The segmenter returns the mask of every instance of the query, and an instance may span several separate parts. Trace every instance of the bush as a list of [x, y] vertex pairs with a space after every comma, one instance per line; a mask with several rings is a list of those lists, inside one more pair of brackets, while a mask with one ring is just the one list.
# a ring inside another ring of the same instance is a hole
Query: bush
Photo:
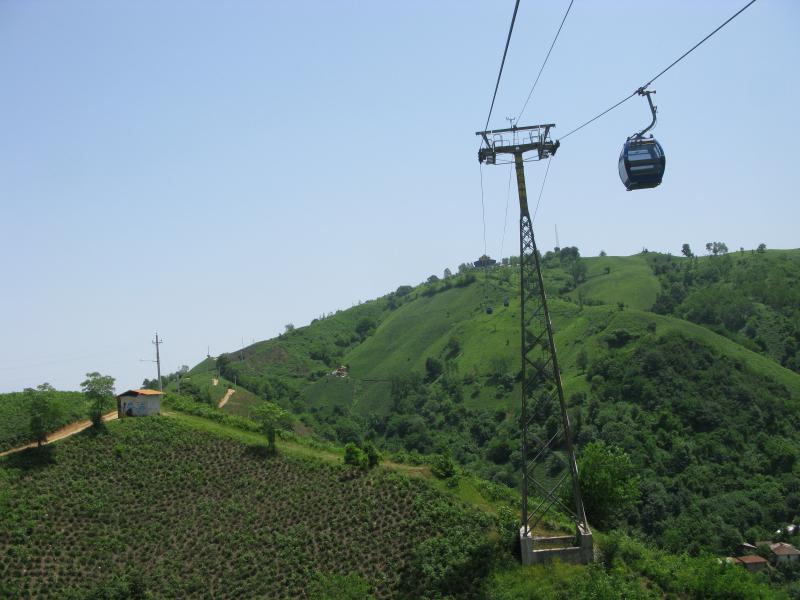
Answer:
[[431, 462], [431, 471], [433, 475], [440, 479], [449, 479], [455, 475], [455, 466], [452, 459], [449, 454], [439, 454], [434, 457]]
[[344, 459], [345, 464], [351, 465], [363, 470], [367, 470], [369, 467], [369, 459], [366, 453], [362, 450], [354, 443], [350, 442], [345, 446]]

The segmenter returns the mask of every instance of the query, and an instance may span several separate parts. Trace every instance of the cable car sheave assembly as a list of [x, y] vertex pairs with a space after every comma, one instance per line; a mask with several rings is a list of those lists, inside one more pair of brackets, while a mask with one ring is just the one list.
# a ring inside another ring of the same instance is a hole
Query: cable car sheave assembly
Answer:
[[[545, 561], [557, 556], [563, 561], [589, 563], [592, 559], [592, 535], [587, 523], [579, 485], [577, 467], [549, 312], [527, 198], [524, 169], [525, 160], [540, 160], [553, 156], [561, 143], [548, 137], [555, 124], [546, 124], [476, 132], [484, 140], [478, 154], [480, 163], [497, 164], [497, 155], [512, 155], [516, 171], [520, 208], [520, 305], [521, 327], [521, 374], [522, 386], [520, 419], [522, 446], [522, 495], [520, 536], [522, 564], [532, 564]], [[534, 535], [538, 526], [554, 505], [571, 516], [577, 529], [574, 536], [543, 537]], [[559, 414], [560, 419], [555, 432], [541, 434], [535, 425], [542, 414]], [[545, 474], [545, 461], [554, 458], [565, 467], [559, 475]], [[531, 159], [523, 158], [527, 152], [535, 153]], [[572, 489], [570, 494], [562, 496], [563, 489]]]

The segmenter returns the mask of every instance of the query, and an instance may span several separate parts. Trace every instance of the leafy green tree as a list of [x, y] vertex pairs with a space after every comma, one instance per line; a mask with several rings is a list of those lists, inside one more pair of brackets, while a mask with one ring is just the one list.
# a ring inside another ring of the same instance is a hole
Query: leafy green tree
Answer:
[[766, 244], [764, 243], [760, 243], [757, 248], [757, 252], [760, 253], [764, 253], [766, 250]]
[[91, 372], [86, 374], [87, 379], [81, 383], [81, 388], [84, 393], [91, 403], [89, 411], [89, 415], [95, 428], [102, 426], [102, 416], [105, 411], [114, 402], [114, 385], [115, 381], [114, 377], [102, 375], [98, 372]]
[[689, 244], [685, 242], [682, 246], [681, 252], [686, 258], [690, 258], [694, 256], [692, 252]]
[[291, 417], [287, 412], [277, 405], [271, 402], [263, 402], [257, 406], [253, 411], [253, 418], [259, 425], [260, 430], [268, 439], [268, 452], [273, 455], [276, 451], [275, 441], [278, 430], [287, 430], [291, 425]]
[[367, 457], [369, 467], [372, 468], [376, 467], [380, 462], [382, 457], [379, 451], [375, 445], [371, 442], [365, 442], [363, 449]]
[[599, 526], [604, 527], [612, 524], [617, 516], [633, 508], [640, 496], [639, 481], [630, 457], [619, 447], [606, 445], [603, 441], [595, 441], [588, 444], [584, 449], [579, 462], [579, 482], [586, 511], [589, 519]]
[[452, 276], [452, 273], [450, 269], [449, 268], [445, 268], [444, 270], [443, 277], [444, 279], [448, 279], [449, 278]]
[[40, 385], [34, 390], [29, 388], [24, 391], [29, 397], [30, 427], [32, 436], [37, 443], [37, 447], [41, 447], [43, 443], [47, 441], [47, 434], [55, 429], [61, 416], [61, 412], [57, 405], [54, 404], [52, 394], [54, 390], [49, 384], [45, 383]]
[[576, 360], [576, 366], [583, 372], [585, 372], [588, 365], [588, 355], [585, 349], [582, 348], [578, 353]]
[[356, 333], [363, 339], [369, 335], [376, 327], [376, 323], [374, 319], [367, 317], [362, 317], [358, 322], [356, 326]]
[[346, 444], [344, 454], [344, 463], [365, 470], [369, 467], [369, 460], [367, 454], [354, 443], [352, 442]]
[[443, 366], [442, 362], [434, 357], [429, 357], [426, 361], [425, 368], [426, 366], [426, 379], [429, 381], [433, 381], [441, 375], [443, 371]]
[[368, 583], [357, 574], [341, 575], [336, 574], [328, 575], [324, 575], [318, 574], [315, 579], [311, 582], [310, 589], [311, 595], [309, 596], [318, 600], [374, 600], [375, 596], [370, 593], [370, 589]]
[[605, 250], [601, 250], [599, 254], [600, 257], [604, 257], [608, 255], [607, 254]]
[[443, 453], [435, 456], [431, 463], [431, 471], [438, 479], [447, 479], [452, 478], [455, 474], [455, 466], [449, 453]]

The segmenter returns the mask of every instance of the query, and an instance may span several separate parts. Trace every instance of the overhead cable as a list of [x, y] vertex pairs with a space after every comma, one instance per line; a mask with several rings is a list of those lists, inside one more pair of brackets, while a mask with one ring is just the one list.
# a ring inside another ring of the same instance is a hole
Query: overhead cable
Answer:
[[531, 98], [542, 73], [546, 65], [550, 55], [562, 29], [568, 15], [575, 0], [571, 0], [549, 49], [532, 86], [525, 102], [519, 114], [516, 119], [516, 122], [518, 122], [525, 110]]
[[747, 4], [730, 17], [686, 52], [643, 85], [638, 88], [628, 96], [624, 98], [612, 106], [586, 122], [572, 130], [560, 138], [562, 140], [588, 125], [622, 104], [639, 93], [639, 91], [645, 89], [701, 45], [709, 39], [729, 23], [750, 6], [756, 2], [756, 0], [751, 0]]
[[512, 33], [520, 2], [520, 0], [516, 0], [514, 9], [503, 54], [500, 67], [497, 78], [492, 100], [484, 129], [487, 130], [493, 110], [499, 86], [507, 53], [509, 46]]

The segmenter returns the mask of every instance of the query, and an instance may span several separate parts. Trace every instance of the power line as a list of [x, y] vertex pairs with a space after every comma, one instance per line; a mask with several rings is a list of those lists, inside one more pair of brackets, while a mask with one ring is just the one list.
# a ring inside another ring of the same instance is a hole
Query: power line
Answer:
[[583, 128], [619, 106], [634, 96], [641, 90], [645, 89], [682, 60], [714, 35], [729, 23], [750, 6], [756, 2], [756, 0], [751, 0], [747, 4], [725, 21], [686, 52], [643, 85], [638, 88], [635, 91], [612, 106], [586, 122], [572, 130], [560, 138], [562, 140]]
[[514, 9], [502, 58], [500, 68], [498, 74], [497, 79], [489, 112], [484, 130], [488, 130], [488, 125], [491, 117], [499, 86], [507, 53], [509, 46], [512, 33], [520, 2], [520, 0], [516, 0]]
[[518, 122], [525, 110], [532, 96], [538, 82], [561, 31], [568, 15], [575, 0], [571, 0], [559, 27], [544, 60], [523, 106], [516, 120]]

